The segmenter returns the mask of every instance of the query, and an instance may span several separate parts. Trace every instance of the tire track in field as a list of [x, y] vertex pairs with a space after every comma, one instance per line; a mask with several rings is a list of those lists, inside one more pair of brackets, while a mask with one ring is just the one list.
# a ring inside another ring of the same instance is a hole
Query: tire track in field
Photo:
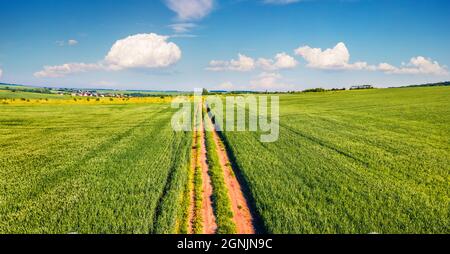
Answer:
[[189, 169], [192, 176], [189, 180], [188, 184], [190, 185], [189, 202], [187, 224], [187, 234], [215, 234], [218, 228], [216, 218], [214, 213], [213, 198], [213, 187], [209, 172], [209, 169], [206, 152], [205, 129], [202, 114], [202, 103], [198, 103], [198, 105], [194, 105], [194, 119], [193, 140], [191, 160], [191, 164]]
[[172, 148], [172, 164], [169, 169], [168, 175], [166, 179], [163, 190], [157, 202], [154, 214], [153, 223], [153, 227], [152, 231], [154, 234], [158, 233], [158, 221], [162, 215], [163, 211], [164, 204], [170, 190], [174, 183], [177, 170], [181, 170], [180, 167], [181, 163], [182, 163], [178, 157], [182, 154], [182, 147], [183, 139], [179, 140], [178, 141], [175, 137], [171, 144]]
[[198, 131], [199, 127], [198, 122], [198, 115], [199, 111], [194, 106], [193, 123], [193, 132], [191, 152], [190, 164], [188, 180], [188, 185], [189, 192], [188, 196], [189, 202], [188, 208], [187, 227], [187, 234], [196, 234], [199, 229], [202, 225], [202, 219], [201, 214], [197, 214], [199, 209], [198, 208], [198, 202], [202, 202], [202, 193], [198, 194], [198, 186], [196, 186], [196, 182], [198, 173], [197, 171], [201, 169], [199, 165], [199, 152], [200, 148], [198, 145], [199, 138]]
[[[233, 221], [235, 222], [238, 235], [239, 234], [256, 234], [255, 220], [249, 204], [244, 194], [243, 189], [241, 185], [236, 176], [235, 171], [233, 168], [224, 144], [215, 128], [213, 128], [212, 133], [214, 142], [216, 147], [216, 151], [219, 158], [219, 162], [223, 173], [225, 182], [228, 192], [230, 198], [233, 215]], [[209, 114], [207, 118], [211, 125], [215, 127], [215, 123], [212, 121], [213, 117], [208, 107]]]
[[[369, 167], [369, 163], [366, 162], [347, 152], [332, 145], [327, 142], [322, 140], [319, 138], [301, 131], [290, 126], [286, 124], [282, 124], [281, 121], [278, 121], [278, 125], [289, 131], [306, 139], [323, 147], [333, 151], [354, 161], [358, 163], [359, 163], [365, 167]], [[250, 114], [249, 110], [245, 107], [245, 112], [246, 114]]]
[[368, 163], [354, 156], [349, 153], [338, 148], [329, 143], [311, 135], [305, 133], [292, 127], [288, 126], [289, 125], [279, 123], [279, 125], [287, 130], [300, 136], [306, 139], [323, 147], [333, 151], [354, 161], [358, 163], [367, 168], [369, 165]]
[[[200, 144], [201, 144], [199, 158], [202, 171], [203, 195], [203, 228], [204, 234], [215, 234], [217, 230], [217, 226], [216, 219], [214, 212], [213, 203], [213, 189], [207, 161], [206, 150], [205, 131], [203, 117], [201, 118], [198, 135], [201, 141]], [[200, 110], [201, 110], [203, 104], [200, 104]]]

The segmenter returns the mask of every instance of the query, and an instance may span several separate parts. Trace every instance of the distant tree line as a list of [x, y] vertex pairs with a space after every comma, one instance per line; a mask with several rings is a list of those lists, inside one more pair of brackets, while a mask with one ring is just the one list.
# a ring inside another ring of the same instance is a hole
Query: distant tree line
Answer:
[[400, 88], [415, 87], [426, 87], [443, 86], [450, 86], [450, 81], [446, 81], [444, 82], [430, 83], [414, 85], [403, 86]]
[[20, 91], [23, 92], [42, 93], [40, 94], [50, 94], [52, 93], [50, 89], [46, 88], [34, 88], [16, 87], [11, 87], [7, 86], [2, 89], [7, 90], [8, 90], [12, 92]]
[[316, 92], [324, 92], [327, 90], [323, 88], [312, 88], [310, 89], [306, 89], [301, 92], [307, 93]]
[[353, 86], [349, 89], [351, 90], [355, 90], [368, 89], [374, 89], [374, 87], [370, 85], [356, 85], [358, 86]]

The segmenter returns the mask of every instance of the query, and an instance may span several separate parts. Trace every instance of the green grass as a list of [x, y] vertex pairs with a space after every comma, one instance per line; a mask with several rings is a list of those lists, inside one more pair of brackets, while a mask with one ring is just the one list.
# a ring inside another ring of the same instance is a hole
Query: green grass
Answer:
[[125, 95], [138, 93], [142, 95], [151, 96], [181, 96], [185, 95], [190, 94], [190, 92], [172, 91], [155, 91], [135, 90], [120, 90], [100, 89], [92, 89], [95, 91], [102, 93], [121, 94], [125, 94]]
[[[280, 95], [280, 137], [276, 143], [263, 143], [259, 141], [261, 133], [243, 132], [223, 132], [225, 142], [248, 188], [267, 233], [450, 233], [450, 87], [385, 89]], [[14, 103], [4, 104], [0, 101], [0, 233], [166, 233], [185, 232], [186, 182], [190, 181], [188, 168], [192, 143], [192, 132], [174, 132], [169, 125], [174, 111], [168, 103], [152, 103], [148, 102], [115, 104], [78, 104]], [[214, 191], [215, 212], [220, 233], [235, 233], [230, 204], [212, 135], [206, 131], [207, 154]], [[54, 95], [0, 91], [0, 97], [10, 103], [13, 98], [38, 99]], [[201, 170], [196, 169], [193, 186], [197, 193], [201, 193]], [[195, 232], [201, 232], [201, 221], [193, 223]], [[196, 195], [195, 210], [201, 209], [201, 202]]]
[[196, 137], [196, 142], [197, 164], [195, 168], [194, 179], [194, 211], [193, 232], [196, 234], [201, 234], [203, 231], [203, 215], [202, 211], [203, 207], [203, 188], [202, 169], [200, 163], [201, 163], [198, 155], [201, 153], [201, 141], [200, 136], [197, 132]]
[[195, 167], [193, 170], [191, 164], [194, 163], [197, 158], [196, 154], [198, 149], [197, 146], [198, 141], [197, 140], [197, 135], [194, 131], [193, 133], [192, 150], [196, 150], [190, 156], [190, 165], [188, 165], [186, 170], [188, 171], [186, 182], [184, 184], [184, 189], [181, 202], [181, 207], [180, 212], [181, 212], [177, 233], [182, 234], [189, 234], [189, 223], [191, 210], [191, 196], [194, 192], [195, 195], [194, 184], [194, 178], [196, 174], [197, 169]]
[[260, 143], [260, 133], [242, 132], [225, 132], [224, 135], [255, 201], [256, 210], [260, 215], [267, 231], [273, 233], [450, 233], [450, 87], [445, 87], [388, 89], [282, 95], [280, 99], [280, 136], [278, 141], [273, 143]]
[[187, 176], [186, 166], [189, 162], [189, 152], [192, 138], [191, 133], [174, 133], [170, 126], [170, 120], [174, 111], [169, 104], [155, 104], [123, 105], [0, 105], [0, 233], [68, 233], [72, 232], [85, 233], [173, 233], [176, 227], [180, 196], [183, 192], [182, 184]]
[[0, 104], [3, 102], [7, 102], [12, 100], [31, 99], [35, 99], [33, 100], [40, 99], [71, 99], [71, 97], [62, 95], [54, 94], [39, 93], [27, 92], [18, 90], [14, 92], [9, 90], [3, 90], [0, 86]]
[[[231, 206], [231, 202], [228, 194], [228, 190], [224, 178], [224, 173], [220, 165], [219, 158], [217, 152], [217, 148], [213, 138], [213, 133], [210, 131], [205, 131], [205, 139], [208, 163], [211, 180], [213, 188], [213, 194], [214, 210], [216, 218], [217, 226], [217, 234], [232, 234], [236, 233], [236, 226], [233, 220], [233, 214]], [[207, 130], [210, 128], [206, 127], [212, 125], [210, 121], [205, 121], [205, 129]], [[203, 111], [203, 114], [206, 115], [206, 111]]]
[[195, 201], [194, 208], [194, 215], [195, 215], [193, 223], [193, 233], [196, 234], [200, 234], [202, 233], [204, 228], [203, 223], [202, 208], [203, 200], [202, 195], [203, 191], [202, 186], [202, 176], [201, 169], [200, 167], [196, 167], [195, 172], [194, 182], [195, 196], [194, 203]]

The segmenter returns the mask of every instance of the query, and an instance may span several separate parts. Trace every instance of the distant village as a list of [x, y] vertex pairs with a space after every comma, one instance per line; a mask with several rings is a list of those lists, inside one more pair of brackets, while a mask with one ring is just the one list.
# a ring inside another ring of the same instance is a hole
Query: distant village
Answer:
[[[95, 91], [91, 91], [77, 90], [79, 91], [74, 91], [70, 93], [71, 96], [76, 97], [108, 97], [125, 98], [132, 97], [126, 94], [106, 93], [102, 93]], [[63, 95], [67, 94], [63, 92], [58, 92], [58, 94]]]
[[62, 96], [83, 97], [94, 97], [98, 98], [102, 97], [117, 98], [146, 97], [161, 97], [172, 96], [171, 93], [174, 94], [179, 93], [176, 91], [144, 91], [132, 90], [128, 91], [110, 90], [100, 90], [102, 89], [94, 90], [91, 89], [89, 90], [73, 88], [63, 88], [41, 87], [36, 87], [13, 84], [0, 83], [0, 89], [9, 91], [14, 92], [28, 92], [44, 94], [57, 94]]

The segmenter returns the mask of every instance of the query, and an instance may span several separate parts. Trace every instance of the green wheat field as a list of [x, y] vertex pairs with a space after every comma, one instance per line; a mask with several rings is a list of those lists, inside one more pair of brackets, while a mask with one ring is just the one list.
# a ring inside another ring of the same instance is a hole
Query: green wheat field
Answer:
[[[280, 94], [280, 134], [278, 142], [260, 143], [260, 132], [227, 132], [221, 133], [252, 199], [251, 203], [260, 217], [265, 233], [450, 233], [450, 87], [424, 87], [420, 88], [398, 88], [291, 94]], [[0, 90], [0, 233], [172, 233], [185, 232], [185, 200], [192, 141], [192, 132], [174, 132], [171, 127], [171, 117], [176, 111], [167, 99], [155, 99], [142, 102], [122, 100], [83, 101], [25, 92], [16, 93]]]

